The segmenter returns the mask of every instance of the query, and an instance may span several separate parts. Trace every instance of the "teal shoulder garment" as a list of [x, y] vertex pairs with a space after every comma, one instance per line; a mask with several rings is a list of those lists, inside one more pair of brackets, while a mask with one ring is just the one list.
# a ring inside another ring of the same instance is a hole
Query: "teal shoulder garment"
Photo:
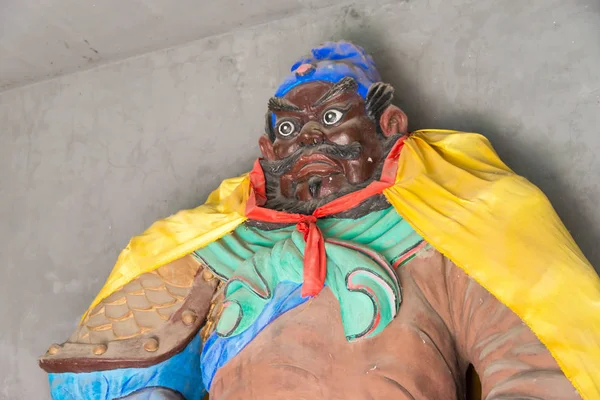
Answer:
[[[326, 283], [340, 303], [342, 321], [347, 339], [351, 340], [373, 336], [381, 332], [397, 313], [401, 298], [400, 286], [393, 268], [409, 260], [424, 240], [391, 208], [371, 213], [358, 219], [337, 219], [331, 218], [319, 220], [318, 225], [324, 235], [327, 258], [327, 270]], [[230, 234], [193, 253], [216, 274], [228, 283], [225, 292], [225, 308], [216, 328], [221, 337], [232, 337], [245, 331], [257, 318], [272, 298], [276, 286], [281, 282], [302, 283], [304, 244], [301, 234], [293, 227], [267, 231], [242, 225]]]

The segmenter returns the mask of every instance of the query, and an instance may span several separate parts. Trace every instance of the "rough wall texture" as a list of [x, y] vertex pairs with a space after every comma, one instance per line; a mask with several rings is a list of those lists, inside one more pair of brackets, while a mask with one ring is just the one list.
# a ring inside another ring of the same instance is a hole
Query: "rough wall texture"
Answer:
[[0, 310], [0, 399], [47, 399], [47, 381], [35, 360], [52, 342], [65, 340], [107, 276], [118, 253], [132, 235], [140, 232], [156, 219], [199, 204], [221, 179], [246, 171], [257, 154], [256, 140], [261, 133], [266, 101], [295, 58], [321, 40], [347, 38], [364, 46], [373, 54], [385, 79], [397, 88], [397, 102], [411, 117], [411, 128], [447, 128], [481, 132], [488, 136], [508, 164], [544, 189], [591, 262], [600, 266], [600, 211], [597, 204], [600, 197], [600, 127], [600, 24], [600, 5], [597, 1], [507, 0], [492, 2], [462, 0], [432, 0], [399, 2], [371, 1], [349, 6], [331, 6], [311, 15], [307, 13], [130, 59], [83, 72], [0, 93], [0, 240], [4, 251], [0, 252], [2, 303]]
[[29, 1], [15, 0], [0, 0], [0, 91], [44, 79], [93, 67], [135, 55], [179, 45], [197, 39], [246, 28], [257, 24], [293, 16], [303, 11], [319, 12], [320, 9], [343, 3], [352, 3], [348, 0], [183, 0], [172, 1], [156, 0], [112, 0], [92, 1], [70, 0], [44, 0], [35, 2], [35, 8]]

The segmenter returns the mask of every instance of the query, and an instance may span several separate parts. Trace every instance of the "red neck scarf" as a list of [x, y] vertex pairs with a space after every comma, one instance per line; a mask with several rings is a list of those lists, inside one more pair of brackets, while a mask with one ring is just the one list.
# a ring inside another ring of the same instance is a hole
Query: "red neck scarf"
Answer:
[[266, 187], [264, 173], [258, 159], [255, 161], [253, 169], [250, 173], [250, 193], [246, 208], [246, 216], [250, 219], [264, 222], [279, 223], [295, 223], [299, 232], [303, 233], [306, 244], [303, 276], [302, 297], [316, 296], [324, 286], [326, 275], [326, 256], [323, 236], [316, 223], [317, 219], [346, 211], [355, 207], [368, 198], [381, 193], [396, 182], [397, 162], [403, 146], [406, 135], [395, 143], [384, 162], [380, 179], [371, 183], [366, 187], [338, 198], [318, 208], [310, 215], [297, 214], [274, 210], [263, 207], [266, 201]]

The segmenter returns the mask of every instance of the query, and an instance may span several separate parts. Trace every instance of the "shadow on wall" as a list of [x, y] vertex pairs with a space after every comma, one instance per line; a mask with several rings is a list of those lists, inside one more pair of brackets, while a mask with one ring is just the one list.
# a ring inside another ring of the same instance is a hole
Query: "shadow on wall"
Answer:
[[480, 133], [488, 138], [504, 162], [519, 174], [525, 177], [542, 189], [590, 262], [600, 273], [600, 249], [597, 245], [600, 240], [600, 227], [592, 225], [577, 208], [577, 193], [571, 192], [563, 173], [557, 168], [549, 154], [534, 146], [523, 146], [519, 138], [531, 137], [536, 133], [527, 130], [528, 124], [521, 120], [512, 120], [503, 115], [501, 106], [495, 114], [484, 114], [474, 108], [467, 111], [457, 103], [448, 102], [443, 105], [445, 113], [435, 117], [427, 104], [440, 99], [430, 99], [431, 94], [425, 94], [423, 84], [411, 74], [409, 63], [415, 60], [407, 60], [398, 48], [391, 49], [387, 45], [390, 32], [377, 31], [377, 21], [371, 21], [368, 16], [362, 15], [350, 6], [341, 17], [347, 20], [355, 20], [353, 24], [343, 23], [338, 33], [327, 40], [349, 40], [365, 48], [374, 58], [383, 80], [393, 85], [396, 90], [395, 103], [406, 112], [409, 118], [409, 129], [414, 130], [426, 128], [446, 129]]

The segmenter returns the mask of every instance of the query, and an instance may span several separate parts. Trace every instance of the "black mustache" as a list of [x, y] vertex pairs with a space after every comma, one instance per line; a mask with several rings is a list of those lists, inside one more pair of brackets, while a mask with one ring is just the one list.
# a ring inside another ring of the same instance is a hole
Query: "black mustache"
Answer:
[[261, 160], [261, 165], [264, 172], [270, 175], [278, 177], [288, 172], [302, 155], [309, 154], [319, 153], [336, 158], [350, 160], [358, 158], [362, 151], [362, 144], [355, 142], [348, 145], [342, 145], [326, 143], [301, 147], [289, 156], [280, 160], [271, 161], [265, 160]]

